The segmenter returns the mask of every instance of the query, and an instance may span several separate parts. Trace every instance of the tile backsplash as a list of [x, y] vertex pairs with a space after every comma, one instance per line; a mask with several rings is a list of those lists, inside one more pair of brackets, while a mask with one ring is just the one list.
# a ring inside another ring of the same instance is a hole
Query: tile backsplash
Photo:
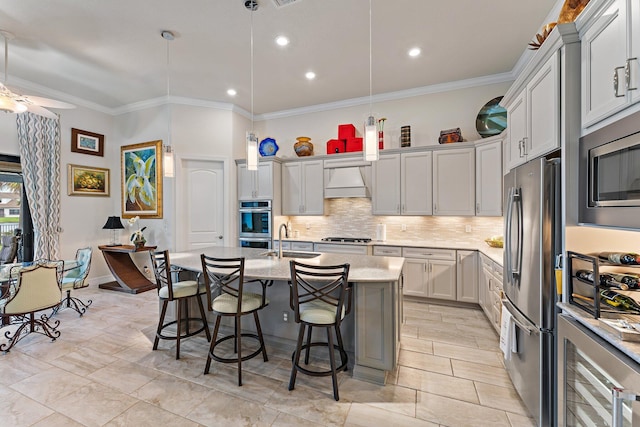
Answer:
[[[282, 223], [290, 221], [293, 229], [299, 232], [299, 239], [319, 240], [324, 237], [334, 236], [345, 237], [368, 237], [375, 240], [377, 225], [381, 223], [386, 224], [386, 231], [387, 241], [401, 240], [406, 241], [419, 241], [428, 240], [432, 241], [455, 242], [481, 241], [490, 236], [503, 234], [503, 217], [458, 217], [436, 216], [372, 216], [371, 199], [361, 198], [325, 199], [325, 216], [281, 216], [275, 217], [275, 230]], [[470, 227], [470, 232], [465, 231]]]

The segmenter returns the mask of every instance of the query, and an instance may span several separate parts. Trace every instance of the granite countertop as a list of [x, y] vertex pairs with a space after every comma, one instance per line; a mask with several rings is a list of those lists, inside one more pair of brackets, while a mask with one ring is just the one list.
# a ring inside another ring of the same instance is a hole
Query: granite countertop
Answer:
[[393, 240], [379, 241], [373, 240], [368, 243], [356, 243], [328, 242], [313, 238], [308, 238], [301, 237], [297, 238], [285, 238], [284, 241], [291, 241], [321, 243], [327, 243], [341, 245], [397, 246], [402, 247], [420, 247], [444, 249], [469, 250], [478, 250], [501, 266], [503, 265], [503, 248], [493, 248], [487, 245], [484, 241], [472, 240], [464, 241], [460, 240], [452, 241], [448, 241], [439, 239], [411, 240]]
[[[225, 258], [232, 257], [245, 257], [245, 277], [250, 279], [255, 278], [285, 281], [290, 280], [290, 272], [289, 261], [295, 258], [286, 258], [279, 259], [273, 256], [264, 256], [266, 250], [261, 249], [230, 247], [210, 247], [184, 252], [170, 253], [170, 259], [172, 264], [189, 270], [202, 271], [200, 254], [204, 253], [209, 256]], [[399, 280], [404, 262], [404, 258], [346, 254], [321, 253], [318, 257], [310, 258], [296, 258], [300, 262], [311, 265], [333, 265], [350, 263], [349, 282], [394, 282]]]
[[608, 342], [638, 363], [640, 363], [640, 342], [624, 341], [601, 327], [599, 320], [594, 318], [586, 312], [567, 303], [558, 303], [558, 306], [564, 313], [569, 315], [575, 319], [580, 323]]

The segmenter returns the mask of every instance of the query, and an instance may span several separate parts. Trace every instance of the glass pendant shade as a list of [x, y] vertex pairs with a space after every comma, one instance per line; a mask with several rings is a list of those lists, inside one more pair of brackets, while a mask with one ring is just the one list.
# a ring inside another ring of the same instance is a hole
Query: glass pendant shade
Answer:
[[364, 155], [364, 159], [367, 161], [376, 161], [379, 159], [377, 131], [374, 117], [369, 115], [365, 128]]
[[164, 175], [166, 177], [174, 177], [175, 172], [174, 161], [174, 156], [172, 148], [169, 144], [164, 147], [163, 163]]
[[247, 160], [246, 158], [247, 169], [254, 171], [258, 169], [258, 138], [256, 134], [248, 131], [246, 135], [246, 148]]

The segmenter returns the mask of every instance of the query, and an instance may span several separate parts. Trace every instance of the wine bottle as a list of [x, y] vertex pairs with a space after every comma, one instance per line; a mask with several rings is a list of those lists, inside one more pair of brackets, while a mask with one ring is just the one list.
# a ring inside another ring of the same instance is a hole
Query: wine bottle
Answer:
[[604, 289], [600, 291], [601, 299], [606, 303], [612, 306], [617, 307], [626, 311], [631, 311], [635, 313], [640, 313], [640, 304], [632, 298], [628, 296], [621, 294], [610, 289]]
[[640, 281], [640, 277], [637, 275], [629, 273], [607, 273], [607, 275], [613, 279], [612, 282], [607, 281], [607, 284], [612, 283], [611, 287], [612, 285], [620, 288], [624, 290], [631, 289], [638, 289]]
[[616, 264], [632, 265], [636, 265], [638, 264], [637, 260], [640, 255], [635, 253], [608, 252], [601, 252], [598, 256], [603, 259]]
[[576, 277], [586, 281], [594, 283], [593, 282], [593, 271], [589, 270], [577, 270], [575, 276], [576, 274]]

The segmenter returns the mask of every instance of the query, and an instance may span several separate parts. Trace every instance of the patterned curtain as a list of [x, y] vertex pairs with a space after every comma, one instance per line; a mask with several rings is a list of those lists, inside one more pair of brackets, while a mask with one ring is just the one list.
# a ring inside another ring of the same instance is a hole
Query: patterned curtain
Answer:
[[59, 119], [52, 119], [26, 112], [17, 115], [18, 136], [25, 191], [27, 195], [34, 225], [34, 244], [35, 248], [34, 259], [57, 259], [59, 251], [60, 213], [60, 128]]

